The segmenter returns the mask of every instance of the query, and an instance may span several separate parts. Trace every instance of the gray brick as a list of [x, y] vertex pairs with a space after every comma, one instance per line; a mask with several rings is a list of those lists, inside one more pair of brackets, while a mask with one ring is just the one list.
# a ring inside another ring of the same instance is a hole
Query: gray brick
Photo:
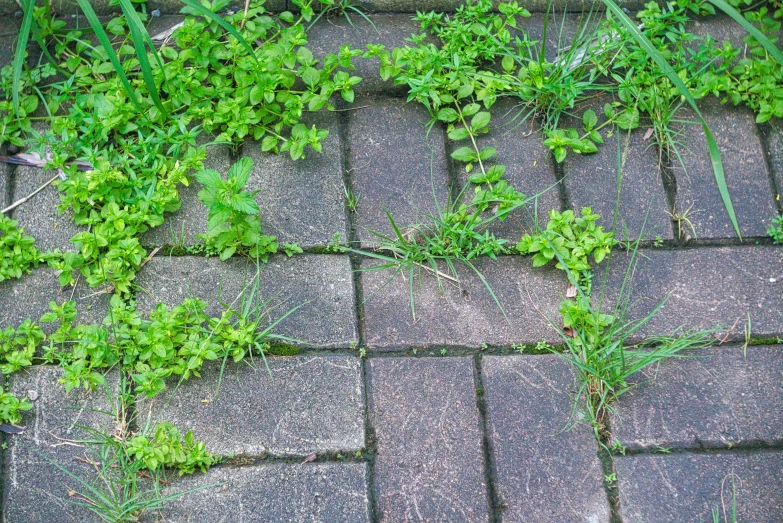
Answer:
[[[394, 12], [439, 11], [452, 12], [465, 3], [461, 0], [427, 0], [423, 1], [401, 0], [360, 0], [359, 5], [371, 11]], [[564, 10], [577, 11], [604, 10], [605, 6], [602, 2], [593, 0], [528, 0], [522, 5], [532, 12], [546, 12], [549, 7], [556, 13]], [[641, 2], [633, 1], [618, 1], [617, 3], [632, 11], [641, 7]]]
[[[498, 101], [492, 108], [493, 117], [489, 133], [479, 138], [479, 147], [493, 146], [498, 152], [491, 164], [502, 164], [507, 167], [504, 177], [514, 188], [529, 197], [542, 193], [537, 203], [531, 202], [525, 207], [513, 211], [505, 220], [493, 222], [489, 229], [499, 238], [507, 238], [510, 244], [514, 244], [526, 233], [535, 234], [535, 218], [543, 229], [548, 221], [548, 213], [550, 209], [562, 210], [552, 156], [548, 148], [543, 145], [537, 126], [533, 127], [530, 122], [522, 123], [519, 118], [521, 109], [513, 99], [507, 98]], [[459, 163], [457, 167], [463, 187], [467, 182], [467, 177], [463, 164]], [[474, 195], [475, 185], [465, 189], [464, 198], [469, 203]], [[458, 144], [452, 142], [452, 149], [467, 144], [462, 142]]]
[[[22, 424], [28, 428], [23, 434], [6, 437], [8, 448], [5, 452], [3, 482], [3, 521], [47, 522], [54, 521], [93, 521], [97, 519], [93, 514], [72, 504], [73, 498], [68, 496], [70, 491], [83, 492], [83, 487], [52, 464], [54, 462], [94, 485], [96, 478], [94, 469], [76, 458], [96, 460], [98, 449], [79, 444], [67, 444], [63, 441], [74, 442], [92, 437], [76, 425], [81, 425], [111, 432], [116, 423], [113, 417], [100, 412], [111, 412], [118, 384], [118, 373], [113, 373], [106, 377], [111, 389], [100, 389], [92, 393], [77, 388], [67, 394], [57, 381], [63, 372], [62, 368], [51, 366], [35, 366], [10, 376], [10, 392], [22, 397], [33, 391], [38, 394], [33, 409], [24, 413]], [[101, 482], [95, 488], [103, 487]]]
[[[142, 420], [151, 419], [153, 423], [165, 420], [171, 421], [183, 431], [192, 430], [199, 441], [204, 441], [209, 451], [222, 456], [242, 454], [257, 455], [268, 453], [279, 456], [301, 455], [332, 452], [356, 452], [364, 449], [364, 415], [362, 382], [359, 359], [347, 356], [298, 356], [294, 357], [267, 357], [269, 371], [258, 356], [254, 365], [227, 363], [220, 382], [221, 364], [217, 362], [205, 367], [200, 378], [193, 378], [179, 385], [174, 395], [165, 392], [152, 400], [143, 400], [136, 405]], [[168, 389], [173, 392], [179, 380], [172, 379]]]
[[482, 372], [487, 404], [488, 430], [493, 450], [496, 473], [496, 488], [502, 508], [502, 521], [608, 521], [609, 509], [603, 484], [602, 466], [597, 454], [598, 444], [589, 425], [580, 423], [568, 431], [573, 404], [574, 376], [566, 361], [555, 355], [535, 356], [491, 356], [482, 358]]
[[458, 264], [461, 290], [448, 280], [442, 279], [443, 289], [439, 292], [434, 276], [422, 270], [421, 276], [416, 276], [413, 287], [416, 321], [411, 317], [411, 287], [408, 279], [399, 274], [391, 281], [393, 270], [362, 271], [365, 305], [366, 342], [373, 348], [384, 350], [408, 347], [455, 346], [479, 347], [484, 343], [507, 346], [518, 343], [533, 343], [539, 341], [559, 342], [560, 338], [545, 316], [560, 322], [558, 310], [567, 286], [566, 274], [554, 268], [532, 268], [530, 259], [517, 256], [502, 256], [497, 261], [486, 259], [475, 261], [474, 265], [483, 275], [505, 311], [506, 319], [484, 284], [473, 271]]
[[476, 401], [472, 359], [466, 358], [373, 358], [368, 363], [370, 418], [377, 440], [377, 452], [375, 462], [375, 495], [379, 521], [488, 521], [487, 497], [483, 471], [482, 437], [479, 425], [480, 421]]
[[385, 211], [389, 212], [399, 227], [403, 229], [420, 221], [428, 214], [437, 214], [436, 199], [442, 208], [449, 201], [449, 181], [445, 154], [443, 129], [436, 125], [428, 134], [424, 125], [429, 119], [427, 111], [418, 104], [405, 104], [403, 100], [389, 99], [360, 99], [355, 105], [362, 108], [350, 112], [349, 136], [353, 190], [360, 195], [356, 218], [358, 234], [364, 244], [376, 244], [377, 240], [370, 231], [394, 235]]
[[[743, 339], [745, 326], [750, 315], [753, 335], [757, 337], [775, 337], [783, 334], [783, 258], [781, 249], [773, 246], [744, 246], [672, 251], [644, 250], [639, 252], [637, 266], [631, 288], [631, 302], [630, 317], [641, 318], [650, 312], [668, 295], [668, 300], [655, 317], [640, 331], [640, 335], [658, 335], [671, 334], [679, 327], [695, 329], [707, 329], [719, 327], [715, 335], [718, 339]], [[607, 285], [607, 296], [612, 298], [617, 296], [629, 258], [624, 252], [616, 251], [613, 257], [611, 273]], [[611, 313], [608, 302], [603, 310]]]
[[771, 523], [783, 520], [783, 476], [779, 473], [783, 468], [783, 453], [779, 451], [757, 451], [753, 452], [687, 453], [674, 453], [667, 455], [640, 455], [615, 458], [620, 495], [620, 510], [623, 520], [638, 523], [654, 523], [666, 521], [712, 521], [712, 511], [717, 508], [722, 521], [730, 521], [732, 506], [732, 479], [736, 488], [737, 521], [752, 521], [756, 523]]
[[616, 406], [618, 418], [612, 424], [613, 436], [629, 448], [642, 448], [671, 447], [680, 448], [728, 446], [744, 443], [775, 443], [783, 440], [783, 383], [780, 378], [783, 373], [783, 346], [768, 346], [746, 347], [734, 346], [687, 352], [689, 358], [672, 360], [635, 378], [639, 386], [620, 398]]
[[359, 463], [317, 463], [302, 465], [298, 464], [273, 464], [235, 468], [214, 468], [204, 475], [200, 474], [179, 479], [164, 491], [164, 495], [200, 488], [167, 504], [162, 513], [150, 513], [143, 518], [144, 522], [163, 521], [172, 523], [198, 521], [230, 521], [267, 522], [278, 521], [307, 522], [370, 522], [367, 492], [367, 466]]
[[[300, 306], [297, 310], [277, 325], [275, 332], [301, 341], [303, 345], [323, 348], [346, 347], [357, 341], [357, 329], [353, 304], [354, 298], [351, 269], [347, 256], [319, 255], [301, 255], [289, 259], [282, 255], [271, 257], [269, 263], [261, 266], [256, 297], [265, 300], [270, 300], [271, 317], [278, 318], [294, 307]], [[256, 271], [255, 263], [243, 258], [234, 258], [224, 263], [215, 258], [179, 257], [155, 257], [138, 273], [137, 282], [141, 289], [137, 294], [138, 311], [150, 311], [160, 301], [172, 307], [188, 297], [198, 297], [210, 304], [207, 313], [216, 316], [222, 312], [221, 301], [231, 305], [246, 287], [248, 296]]]
[[322, 143], [323, 149], [321, 154], [308, 149], [304, 160], [293, 161], [287, 152], [279, 155], [262, 152], [260, 142], [249, 141], [244, 144], [241, 154], [253, 158], [255, 165], [246, 189], [252, 191], [259, 190], [256, 199], [262, 211], [262, 223], [265, 234], [276, 234], [281, 242], [295, 242], [303, 247], [324, 246], [330, 243], [334, 234], [339, 232], [344, 239], [347, 232], [341, 157], [341, 146], [336, 112], [322, 112], [303, 118], [303, 122], [329, 131], [329, 136]]
[[[54, 300], [58, 305], [72, 299], [76, 302], [78, 315], [77, 322], [83, 324], [100, 324], [108, 312], [108, 303], [111, 295], [98, 288], [88, 288], [82, 282], [75, 287], [61, 287], [54, 270], [43, 264], [27, 275], [0, 283], [0, 327], [15, 326], [28, 318], [38, 321], [43, 314], [49, 311], [49, 303]], [[46, 333], [56, 330], [57, 325], [50, 323], [45, 323], [40, 325]]]
[[[173, 213], [166, 213], [163, 224], [149, 230], [143, 234], [140, 240], [143, 245], [148, 246], [173, 245], [191, 245], [203, 242], [195, 237], [206, 232], [208, 216], [208, 208], [198, 199], [198, 192], [204, 187], [193, 178], [187, 187], [182, 185], [179, 187], [180, 209]], [[230, 147], [223, 145], [214, 145], [207, 147], [207, 158], [203, 163], [205, 169], [215, 169], [225, 177], [231, 165]], [[205, 135], [199, 135], [198, 140], [198, 145], [205, 145], [214, 139]]]
[[[673, 238], [673, 234], [657, 148], [652, 139], [645, 139], [645, 129], [637, 129], [628, 135], [627, 131], [619, 134], [620, 146], [625, 154], [627, 141], [627, 154], [622, 174], [618, 221], [616, 235], [620, 239], [637, 237], [644, 228], [644, 239], [651, 239], [659, 235], [667, 240]], [[603, 133], [605, 143], [598, 146], [598, 152], [590, 155], [578, 155], [570, 152], [563, 164], [564, 182], [571, 205], [575, 212], [580, 212], [582, 208], [588, 206], [601, 217], [600, 223], [607, 229], [611, 230], [617, 197], [617, 134], [610, 138]], [[610, 100], [602, 100], [590, 105], [598, 116], [600, 122], [604, 121], [603, 104]], [[581, 130], [583, 123], [570, 121], [568, 125]]]
[[[741, 232], [743, 237], [766, 236], [766, 231], [776, 210], [762, 144], [752, 111], [743, 107], [735, 108], [719, 104], [711, 98], [699, 106], [719, 146], [727, 184]], [[686, 144], [681, 148], [682, 165], [674, 158], [672, 162], [677, 184], [677, 200], [676, 209], [679, 214], [685, 213], [694, 226], [697, 238], [704, 239], [736, 237], [716, 184], [708, 151], [702, 128], [691, 111], [683, 110], [676, 117], [695, 122], [684, 126], [682, 139]], [[692, 236], [691, 228], [686, 226], [686, 232]]]

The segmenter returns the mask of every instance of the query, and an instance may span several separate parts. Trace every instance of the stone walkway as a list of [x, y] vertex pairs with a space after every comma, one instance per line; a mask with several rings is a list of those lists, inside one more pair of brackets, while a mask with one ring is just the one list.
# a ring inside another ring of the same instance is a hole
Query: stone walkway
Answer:
[[[688, 177], [670, 166], [658, 169], [657, 153], [641, 131], [633, 134], [621, 198], [622, 230], [639, 231], [649, 208], [643, 255], [634, 282], [637, 316], [646, 313], [667, 295], [669, 300], [643, 335], [667, 335], [679, 328], [718, 328], [722, 345], [662, 365], [619, 402], [610, 426], [616, 449], [603, 452], [588, 425], [570, 429], [574, 376], [558, 355], [521, 353], [512, 346], [561, 341], [545, 317], [556, 318], [567, 281], [561, 270], [531, 268], [530, 259], [512, 255], [477, 263], [506, 311], [507, 322], [477, 276], [464, 272], [461, 290], [449, 285], [439, 294], [431, 277], [415, 290], [416, 322], [411, 318], [409, 282], [381, 271], [362, 271], [373, 264], [357, 256], [323, 252], [335, 236], [370, 248], [373, 230], [390, 233], [385, 208], [403, 225], [434, 209], [433, 192], [442, 203], [465, 183], [448, 159], [452, 145], [438, 126], [425, 136], [426, 112], [404, 101], [405, 91], [379, 81], [375, 62], [359, 60], [360, 94], [350, 110], [311, 117], [331, 131], [322, 151], [296, 163], [261, 152], [260, 144], [247, 141], [238, 153], [256, 160], [249, 188], [257, 190], [266, 232], [305, 247], [305, 255], [272, 257], [260, 276], [262, 292], [287, 306], [305, 304], [280, 324], [279, 332], [306, 342], [299, 356], [270, 358], [271, 379], [263, 365], [229, 365], [215, 398], [219, 369], [211, 366], [175, 391], [134, 405], [142, 420], [168, 419], [228, 459], [206, 473], [171, 481], [170, 492], [210, 485], [147, 517], [148, 521], [586, 521], [663, 522], [712, 521], [712, 511], [731, 497], [726, 477], [737, 475], [740, 521], [781, 522], [783, 514], [783, 248], [771, 244], [764, 232], [781, 204], [775, 187], [783, 189], [783, 122], [757, 126], [748, 111], [705, 103], [708, 122], [718, 138], [744, 241], [736, 239], [722, 206], [700, 132], [689, 127]], [[106, 423], [96, 411], [110, 408], [102, 395], [64, 394], [56, 367], [38, 366], [10, 376], [8, 387], [16, 394], [38, 398], [24, 418], [26, 433], [5, 437], [2, 454], [2, 510], [5, 521], [89, 521], [90, 517], [67, 502], [75, 483], [48, 460], [89, 474], [89, 466], [75, 459], [83, 452], [66, 441], [81, 437], [76, 424]], [[483, 138], [499, 150], [510, 183], [529, 195], [563, 180], [539, 201], [539, 210], [591, 207], [607, 219], [613, 214], [616, 193], [613, 147], [557, 165], [537, 134], [526, 138], [522, 130]], [[139, 311], [197, 295], [219, 312], [217, 293], [230, 300], [241, 290], [249, 269], [245, 261], [168, 255], [165, 247], [140, 271], [136, 296]], [[354, 16], [355, 31], [343, 20], [330, 20], [313, 28], [310, 47], [322, 55], [344, 43], [400, 45], [417, 27], [408, 14], [373, 14], [379, 34]], [[42, 315], [50, 302], [68, 299], [72, 290], [61, 290], [52, 271], [43, 265], [28, 277], [0, 284], [0, 328]], [[50, 187], [12, 214], [43, 248], [73, 249], [69, 240], [77, 230], [66, 216], [56, 216], [57, 190]], [[143, 238], [147, 246], [192, 244], [205, 227], [206, 211], [192, 187], [182, 191], [183, 208]], [[0, 167], [0, 206], [27, 194], [51, 176], [33, 169]], [[82, 322], [100, 322], [106, 311], [106, 296], [80, 286], [75, 292]], [[698, 240], [681, 241], [669, 213], [692, 204]], [[605, 294], [616, 297], [628, 257], [619, 247], [613, 255]], [[530, 220], [512, 217], [496, 230], [500, 236], [517, 239], [530, 227]], [[225, 172], [232, 159], [227, 149], [209, 148], [208, 166]], [[356, 213], [346, 211], [344, 186], [361, 195]], [[718, 19], [703, 23], [705, 33], [725, 32], [727, 21]], [[749, 317], [754, 343], [744, 348], [744, 330]], [[155, 23], [167, 28], [176, 17], [164, 17]]]

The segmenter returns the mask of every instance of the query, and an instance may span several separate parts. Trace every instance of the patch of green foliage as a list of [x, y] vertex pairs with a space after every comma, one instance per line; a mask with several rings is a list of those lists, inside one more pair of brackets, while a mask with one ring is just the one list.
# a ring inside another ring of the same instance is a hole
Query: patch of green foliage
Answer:
[[22, 417], [22, 412], [31, 410], [34, 406], [25, 398], [20, 399], [9, 392], [0, 392], [0, 423], [6, 423], [17, 424], [21, 423]]
[[172, 423], [162, 422], [155, 426], [152, 438], [142, 435], [133, 437], [128, 443], [127, 450], [128, 454], [132, 459], [141, 461], [148, 470], [155, 471], [162, 467], [176, 469], [180, 475], [191, 474], [197, 469], [204, 472], [217, 461], [215, 457], [207, 451], [204, 443], [195, 441], [192, 431], [188, 431], [182, 438], [179, 431]]
[[231, 166], [226, 181], [217, 171], [210, 169], [197, 172], [194, 178], [205, 187], [198, 194], [199, 198], [208, 209], [208, 228], [206, 234], [200, 235], [207, 247], [219, 253], [221, 260], [225, 260], [238, 252], [266, 262], [269, 254], [277, 253], [278, 245], [275, 237], [262, 234], [259, 208], [254, 198], [254, 194], [243, 190], [248, 182], [253, 166], [253, 159], [244, 157]]
[[783, 243], [783, 216], [775, 216], [772, 220], [771, 224], [767, 231], [767, 233], [775, 242], [779, 243]]
[[30, 273], [32, 267], [36, 267], [42, 259], [42, 255], [34, 245], [35, 239], [31, 236], [24, 234], [24, 229], [18, 226], [18, 222], [0, 214], [0, 282], [9, 279], [18, 278], [25, 274]]

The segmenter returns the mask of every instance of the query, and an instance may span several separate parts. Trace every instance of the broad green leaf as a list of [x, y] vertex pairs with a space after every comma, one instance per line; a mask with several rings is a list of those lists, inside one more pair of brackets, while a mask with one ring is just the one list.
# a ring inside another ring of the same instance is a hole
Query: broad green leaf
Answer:
[[13, 74], [12, 93], [14, 114], [19, 116], [19, 89], [21, 85], [21, 74], [25, 61], [25, 56], [28, 40], [33, 22], [33, 18], [34, 0], [22, 0], [22, 6], [24, 14], [17, 41], [13, 64]]
[[458, 161], [467, 162], [475, 161], [477, 159], [476, 154], [474, 150], [468, 147], [462, 147], [452, 152], [451, 157]]
[[228, 174], [230, 181], [232, 179], [235, 190], [238, 191], [245, 187], [252, 171], [254, 163], [251, 157], [246, 156], [241, 158], [231, 166]]

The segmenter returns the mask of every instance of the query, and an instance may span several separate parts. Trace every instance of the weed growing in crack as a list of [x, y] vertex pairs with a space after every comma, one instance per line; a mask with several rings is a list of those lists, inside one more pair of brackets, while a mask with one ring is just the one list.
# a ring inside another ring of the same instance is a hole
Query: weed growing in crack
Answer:
[[772, 238], [774, 242], [779, 243], [783, 243], [783, 216], [775, 216], [772, 220], [770, 226], [767, 231], [767, 234]]

